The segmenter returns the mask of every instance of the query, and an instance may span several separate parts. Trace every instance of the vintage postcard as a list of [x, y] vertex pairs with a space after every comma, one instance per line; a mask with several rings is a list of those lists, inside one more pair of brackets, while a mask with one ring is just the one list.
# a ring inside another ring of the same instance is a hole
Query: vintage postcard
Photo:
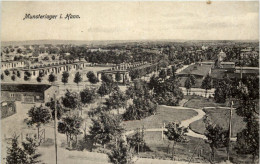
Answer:
[[259, 1], [218, 1], [214, 0], [186, 1], [177, 1], [53, 1], [1, 1], [1, 154], [1, 164], [193, 164], [197, 163], [208, 164], [254, 164], [259, 163]]

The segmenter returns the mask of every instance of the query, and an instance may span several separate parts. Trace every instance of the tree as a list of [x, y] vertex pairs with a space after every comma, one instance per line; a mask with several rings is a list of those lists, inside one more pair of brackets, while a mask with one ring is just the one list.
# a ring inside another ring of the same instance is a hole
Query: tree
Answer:
[[16, 76], [14, 75], [12, 75], [11, 78], [14, 82], [16, 80]]
[[48, 61], [49, 61], [49, 57], [47, 56], [46, 56], [41, 60]]
[[171, 76], [171, 77], [164, 80], [161, 80], [163, 79], [157, 77], [153, 78], [153, 82], [151, 83], [150, 81], [150, 85], [152, 85], [153, 89], [153, 99], [159, 104], [174, 106], [178, 105], [179, 103], [183, 98], [183, 94], [181, 88], [180, 90], [180, 85], [178, 79]]
[[109, 95], [112, 91], [113, 90], [119, 87], [117, 85], [116, 86], [111, 75], [106, 74], [102, 74], [101, 78], [102, 82], [106, 83], [106, 85], [108, 89], [109, 93], [108, 93]]
[[93, 117], [99, 115], [100, 113], [109, 111], [109, 110], [106, 106], [100, 105], [99, 106], [95, 108], [91, 108], [88, 112], [88, 116], [91, 117]]
[[214, 98], [217, 103], [225, 103], [227, 98], [232, 96], [232, 91], [233, 93], [232, 89], [233, 91], [231, 84], [231, 80], [229, 79], [220, 79], [222, 80], [218, 80], [216, 84], [214, 85], [215, 87]]
[[40, 163], [41, 161], [37, 159], [41, 156], [41, 155], [36, 152], [38, 145], [35, 139], [27, 137], [26, 138], [26, 142], [22, 142], [22, 144], [25, 154], [26, 152], [27, 160], [26, 164], [33, 164]]
[[136, 98], [133, 100], [133, 104], [129, 106], [126, 110], [126, 111], [123, 115], [124, 120], [139, 120], [143, 118], [147, 117], [156, 113], [157, 107], [157, 105], [150, 100], [145, 98]]
[[258, 101], [254, 100], [252, 100], [251, 95], [244, 93], [245, 95], [241, 97], [243, 98], [240, 103], [238, 107], [236, 108], [236, 112], [239, 116], [243, 117], [245, 122], [246, 122], [246, 128], [239, 133], [237, 135], [237, 140], [236, 149], [239, 154], [251, 154], [252, 156], [253, 164], [255, 161], [255, 157], [259, 156], [259, 106]]
[[76, 109], [78, 107], [79, 103], [79, 97], [77, 93], [75, 92], [71, 92], [68, 90], [67, 90], [64, 97], [61, 98], [62, 101], [61, 101], [64, 107], [72, 109]]
[[[171, 122], [167, 124], [165, 128], [168, 129], [164, 131], [164, 134], [167, 136], [168, 140], [175, 142], [173, 143], [172, 152], [172, 159], [174, 159], [174, 148], [177, 142], [184, 142], [188, 140], [185, 138], [186, 134], [188, 131], [188, 129], [184, 127], [182, 127], [181, 128], [180, 123]], [[168, 147], [169, 149], [169, 146]]]
[[10, 72], [9, 70], [5, 70], [4, 72], [6, 76], [9, 76]]
[[39, 135], [41, 125], [47, 124], [50, 120], [51, 119], [51, 115], [48, 109], [44, 107], [41, 105], [38, 107], [35, 106], [30, 109], [28, 113], [29, 121], [28, 119], [27, 123], [29, 126], [36, 125], [36, 126], [38, 130], [38, 140], [40, 136]]
[[168, 68], [167, 71], [167, 76], [172, 76], [173, 74], [172, 69]]
[[89, 77], [89, 81], [91, 84], [95, 84], [99, 82], [99, 81], [95, 74], [92, 74], [94, 75]]
[[204, 121], [206, 125], [206, 130], [204, 134], [207, 138], [206, 143], [208, 143], [211, 149], [211, 161], [214, 161], [215, 153], [216, 149], [219, 148], [223, 147], [227, 147], [228, 141], [228, 130], [224, 130], [221, 126], [214, 124], [209, 120], [207, 116], [204, 119]]
[[106, 83], [109, 84], [113, 83], [113, 79], [111, 75], [106, 74], [102, 74], [101, 76], [101, 80]]
[[172, 71], [172, 77], [175, 79], [177, 69], [175, 65], [174, 65], [171, 67]]
[[192, 86], [196, 84], [195, 83], [196, 79], [195, 79], [194, 75], [191, 75], [189, 74], [186, 80], [184, 85], [187, 91], [187, 95], [189, 95], [189, 92]]
[[251, 154], [252, 156], [252, 163], [256, 163], [255, 162], [256, 157], [259, 157], [259, 125], [258, 121], [252, 121], [252, 124], [248, 127], [237, 134], [237, 138], [236, 149], [238, 154]]
[[93, 71], [88, 71], [90, 72], [87, 72], [86, 76], [89, 80], [92, 76], [96, 76], [95, 75]]
[[66, 134], [67, 140], [67, 145], [71, 147], [72, 142], [70, 141], [73, 141], [75, 136], [76, 142], [76, 146], [77, 144], [77, 136], [82, 133], [80, 130], [81, 125], [83, 121], [84, 120], [80, 117], [75, 115], [68, 115], [64, 117], [63, 117], [61, 121], [58, 125], [58, 132], [64, 134]]
[[40, 83], [42, 80], [42, 78], [38, 76], [36, 80], [38, 80], [36, 81]]
[[106, 112], [101, 112], [98, 116], [94, 117], [91, 119], [92, 123], [92, 125], [89, 132], [91, 136], [91, 138], [95, 141], [93, 142], [101, 144], [104, 146], [112, 140], [117, 138], [122, 134], [123, 130], [123, 129], [120, 124], [120, 122], [121, 122], [119, 118], [115, 116], [107, 114]]
[[150, 99], [151, 95], [149, 89], [149, 85], [144, 81], [140, 80], [136, 80], [133, 85], [131, 85], [127, 88], [126, 93], [127, 97], [130, 98], [135, 99], [137, 97], [142, 98], [146, 97], [144, 98]]
[[189, 95], [189, 90], [190, 90], [192, 85], [191, 80], [189, 77], [185, 80], [185, 84], [184, 85], [187, 91], [187, 95]]
[[126, 106], [126, 102], [127, 100], [125, 95], [119, 90], [115, 90], [111, 92], [113, 93], [109, 96], [110, 97], [106, 99], [105, 105], [106, 105], [108, 109], [112, 110], [113, 109], [117, 109], [118, 111], [118, 115], [119, 113], [119, 108], [125, 107]]
[[18, 48], [17, 51], [17, 53], [21, 54], [22, 53], [22, 49], [20, 48]]
[[88, 104], [93, 103], [96, 97], [96, 91], [95, 89], [91, 89], [87, 88], [82, 91], [80, 93], [81, 102], [85, 105]]
[[29, 71], [25, 71], [24, 74], [26, 76], [29, 78], [31, 77], [31, 73]]
[[79, 84], [82, 80], [81, 74], [78, 72], [76, 72], [74, 79], [74, 83], [76, 83], [79, 88]]
[[121, 140], [116, 144], [119, 146], [114, 147], [111, 152], [111, 153], [108, 154], [108, 156], [110, 160], [113, 164], [128, 164], [132, 163], [132, 154], [133, 154], [131, 149], [129, 145], [124, 142], [126, 141]]
[[55, 118], [55, 106], [56, 104], [57, 116], [58, 121], [62, 116], [64, 114], [64, 110], [59, 100], [56, 100], [56, 103], [55, 103], [53, 98], [52, 97], [50, 101], [45, 103], [45, 106], [49, 108], [50, 108], [53, 121]]
[[36, 81], [40, 83], [41, 82], [43, 77], [44, 77], [44, 73], [43, 72], [39, 72], [39, 74], [36, 80], [38, 80]]
[[127, 137], [127, 142], [131, 148], [135, 148], [134, 149], [139, 155], [140, 149], [141, 146], [141, 151], [144, 151], [144, 147], [147, 145], [145, 145], [144, 134], [144, 128], [142, 128], [142, 130], [139, 128], [138, 128], [133, 135]]
[[2, 72], [1, 76], [1, 80], [4, 80], [4, 74]]
[[25, 75], [24, 78], [25, 82], [26, 81], [30, 80], [30, 77], [29, 77]]
[[192, 86], [195, 85], [196, 81], [196, 79], [194, 75], [189, 75], [191, 82]]
[[51, 73], [48, 78], [48, 80], [50, 83], [54, 83], [55, 82], [57, 78], [56, 77], [53, 73]]
[[20, 71], [17, 71], [17, 77], [20, 78], [21, 76]]
[[91, 84], [95, 84], [100, 81], [98, 79], [96, 76], [93, 71], [89, 71], [86, 76], [87, 76], [88, 79]]
[[208, 73], [204, 79], [203, 79], [201, 87], [203, 89], [205, 89], [205, 97], [207, 97], [207, 91], [211, 89], [212, 87], [212, 79]]
[[12, 140], [11, 141], [11, 146], [9, 147], [7, 147], [7, 152], [6, 163], [9, 164], [22, 164], [26, 163], [26, 155], [24, 151], [19, 147], [18, 138], [20, 136], [13, 136]]
[[64, 86], [67, 82], [68, 84], [69, 73], [66, 71], [65, 70], [62, 74], [62, 81], [64, 84]]
[[109, 94], [109, 89], [106, 83], [104, 82], [102, 82], [102, 83], [98, 90], [97, 91], [97, 92], [101, 97], [102, 100], [102, 97]]
[[29, 71], [25, 71], [24, 74], [24, 80], [26, 81], [30, 80], [31, 74]]
[[120, 82], [122, 80], [120, 72], [117, 72], [115, 76], [115, 80], [118, 82]]
[[164, 80], [165, 80], [167, 76], [167, 71], [166, 73], [165, 69], [162, 69], [159, 74], [159, 77]]

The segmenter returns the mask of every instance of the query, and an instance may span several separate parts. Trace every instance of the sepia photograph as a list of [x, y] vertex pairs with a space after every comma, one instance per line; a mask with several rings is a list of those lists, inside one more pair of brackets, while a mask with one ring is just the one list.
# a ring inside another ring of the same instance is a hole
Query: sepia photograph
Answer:
[[0, 127], [1, 139], [0, 164], [6, 164], [259, 164], [259, 0], [253, 0], [205, 0], [189, 1], [173, 0], [171, 1], [5, 1], [0, 2], [1, 10], [0, 28], [1, 32], [1, 120]]

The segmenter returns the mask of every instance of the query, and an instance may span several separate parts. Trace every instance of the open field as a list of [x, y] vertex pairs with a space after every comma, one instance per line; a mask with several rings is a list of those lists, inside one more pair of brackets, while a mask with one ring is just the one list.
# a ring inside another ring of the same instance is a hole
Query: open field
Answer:
[[[182, 76], [186, 75], [186, 76], [190, 74], [193, 75], [198, 76], [201, 78], [196, 78], [195, 85], [192, 87], [199, 88], [201, 87], [201, 82], [202, 84], [203, 79], [202, 77], [206, 76], [209, 72], [211, 68], [211, 65], [196, 65], [192, 64], [190, 65], [184, 69], [177, 73], [180, 74]], [[186, 77], [180, 77], [180, 83], [182, 87], [184, 87], [185, 81], [188, 78]]]
[[134, 130], [138, 128], [142, 128], [144, 125], [144, 128], [160, 128], [162, 127], [164, 123], [173, 122], [173, 121], [178, 122], [188, 119], [198, 114], [197, 113], [191, 109], [184, 109], [186, 110], [178, 109], [174, 109], [161, 106], [158, 106], [156, 115], [153, 115], [141, 120], [127, 121], [123, 122], [123, 124], [127, 131], [128, 130]]
[[[192, 156], [193, 155], [191, 162], [194, 162], [209, 163], [210, 152], [210, 148], [208, 144], [202, 139], [200, 139], [192, 137], [187, 137], [188, 141], [189, 142], [183, 143], [177, 143], [175, 147], [175, 160], [178, 161], [186, 161], [188, 162]], [[163, 160], [170, 159], [171, 159], [172, 155], [171, 156], [172, 143], [169, 142], [169, 140], [165, 138], [164, 141], [161, 136], [161, 132], [146, 132], [144, 138], [146, 143], [150, 150], [146, 152], [142, 152], [138, 155], [139, 157], [150, 158], [165, 159]], [[234, 150], [235, 143], [232, 143], [231, 147], [232, 147], [230, 155], [231, 157], [231, 162], [236, 163], [246, 164], [251, 160], [251, 156], [241, 155], [237, 155]], [[226, 158], [226, 148], [222, 148], [217, 150], [216, 156], [215, 158], [215, 162], [223, 162]], [[167, 152], [167, 148], [169, 144], [170, 143], [170, 153], [168, 155]], [[199, 156], [200, 151], [201, 152], [201, 156], [199, 158]]]
[[220, 106], [225, 107], [226, 105], [227, 104], [215, 103], [215, 102], [213, 98], [206, 98], [199, 96], [192, 96], [194, 95], [186, 96], [188, 95], [184, 96], [184, 98], [188, 100], [185, 104], [184, 102], [184, 107], [195, 108], [211, 107], [216, 107]]
[[[229, 116], [230, 111], [229, 109], [217, 108], [207, 108], [202, 110], [204, 110], [204, 111], [214, 123], [219, 125], [225, 129], [227, 130], [228, 129], [229, 121]], [[241, 131], [245, 128], [245, 123], [243, 120], [243, 118], [237, 115], [234, 109], [232, 111], [233, 115], [232, 113], [232, 137], [236, 137], [236, 134]], [[205, 125], [202, 118], [199, 120], [194, 122], [190, 124], [190, 128], [194, 131], [201, 134], [204, 134], [205, 130]]]

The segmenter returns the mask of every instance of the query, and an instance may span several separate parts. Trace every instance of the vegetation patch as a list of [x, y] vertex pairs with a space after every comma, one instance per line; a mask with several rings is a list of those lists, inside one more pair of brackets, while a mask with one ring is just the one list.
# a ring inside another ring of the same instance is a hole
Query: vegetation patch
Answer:
[[[175, 147], [175, 154], [174, 159], [177, 161], [184, 161], [188, 162], [191, 158], [191, 162], [198, 163], [209, 163], [210, 149], [209, 145], [202, 139], [187, 136], [186, 139], [187, 137], [188, 142], [186, 142], [178, 143]], [[168, 146], [170, 143], [170, 150], [171, 152], [172, 143], [167, 138], [166, 136], [163, 141], [162, 137], [161, 132], [145, 132], [144, 139], [146, 143], [147, 146], [149, 147], [150, 151], [144, 152], [139, 153], [138, 157], [145, 158], [153, 158], [166, 160], [170, 160], [172, 155], [170, 151], [169, 155], [167, 152]], [[237, 155], [234, 148], [236, 143], [232, 142], [231, 145], [230, 158], [231, 162], [236, 163], [247, 164], [251, 157], [248, 155]], [[215, 158], [215, 162], [217, 163], [222, 161], [227, 158], [226, 155], [226, 149], [224, 148], [220, 148], [222, 149], [218, 149]]]
[[165, 122], [166, 125], [168, 122], [172, 122], [174, 121], [176, 122], [185, 120], [197, 115], [197, 114], [198, 113], [191, 109], [176, 109], [171, 107], [159, 106], [158, 106], [156, 114], [145, 118], [145, 119], [129, 121], [125, 121], [123, 124], [126, 130], [134, 130], [138, 128], [140, 128], [144, 126], [144, 128], [161, 128]]
[[195, 108], [199, 109], [197, 108], [210, 107], [219, 107], [217, 106], [225, 107], [226, 105], [227, 104], [219, 103], [215, 103], [215, 100], [212, 98], [207, 98], [199, 96], [191, 95], [193, 96], [184, 96], [186, 97], [184, 98], [189, 100], [182, 106], [191, 108]]
[[[230, 110], [221, 108], [209, 108], [207, 109], [203, 109], [203, 110], [213, 122], [213, 123], [217, 124], [227, 130], [229, 126], [229, 118]], [[242, 117], [238, 116], [235, 111], [236, 110], [233, 110], [232, 115], [232, 136], [235, 137], [236, 137], [237, 133], [242, 131], [245, 127], [245, 122], [244, 122]], [[194, 131], [203, 135], [206, 129], [205, 126], [205, 124], [202, 119], [199, 120], [194, 122], [190, 124], [190, 128]]]

